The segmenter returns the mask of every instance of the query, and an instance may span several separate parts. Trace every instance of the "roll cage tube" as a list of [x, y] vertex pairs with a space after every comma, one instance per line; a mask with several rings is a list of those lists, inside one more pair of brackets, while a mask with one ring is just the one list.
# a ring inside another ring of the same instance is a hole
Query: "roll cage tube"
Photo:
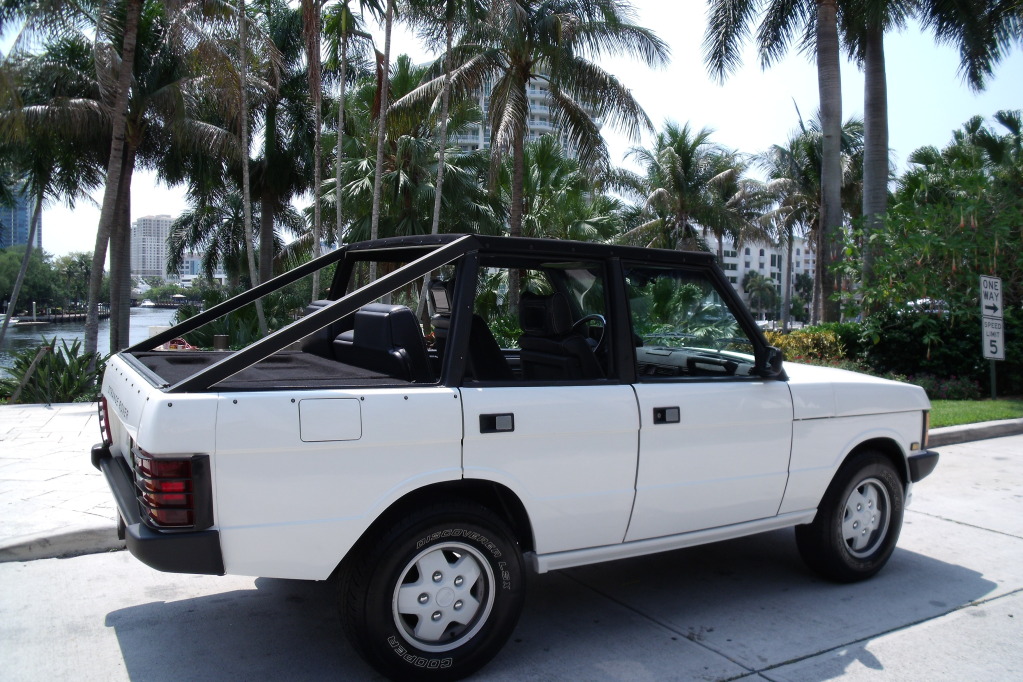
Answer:
[[[167, 392], [174, 393], [206, 391], [216, 384], [264, 359], [306, 336], [330, 325], [385, 294], [428, 274], [432, 271], [461, 257], [475, 247], [473, 237], [467, 236], [433, 249], [419, 258], [279, 330], [167, 388]], [[264, 284], [213, 308], [208, 313], [221, 310], [213, 319], [256, 299], [251, 294], [270, 291], [298, 279], [283, 275], [265, 283], [275, 285], [266, 289]], [[156, 340], [174, 332], [170, 339], [200, 326], [196, 324], [183, 328], [182, 324], [147, 342], [148, 347], [158, 345]], [[337, 261], [339, 257], [325, 262], [322, 258], [315, 261], [321, 267]], [[312, 271], [303, 267], [304, 271], [305, 275]]]

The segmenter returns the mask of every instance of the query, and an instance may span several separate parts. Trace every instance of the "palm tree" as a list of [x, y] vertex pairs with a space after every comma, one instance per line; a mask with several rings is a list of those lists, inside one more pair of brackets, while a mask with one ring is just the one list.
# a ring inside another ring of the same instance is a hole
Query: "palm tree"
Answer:
[[1014, 13], [1011, 2], [975, 3], [946, 2], [942, 0], [863, 0], [843, 4], [842, 33], [849, 54], [863, 67], [865, 76], [864, 105], [865, 138], [863, 180], [864, 249], [862, 255], [862, 280], [865, 287], [874, 286], [874, 261], [879, 255], [871, 244], [870, 235], [877, 231], [887, 210], [889, 171], [887, 88], [883, 33], [893, 28], [901, 28], [912, 13], [917, 13], [934, 32], [937, 41], [959, 44], [961, 59], [961, 70], [970, 87], [980, 90], [1002, 56], [1004, 48], [1019, 38], [1020, 16], [1018, 2]]
[[754, 309], [761, 320], [765, 319], [765, 310], [774, 308], [777, 298], [777, 289], [773, 280], [755, 271], [749, 271], [743, 279], [743, 287], [748, 296], [750, 306]]
[[[433, 134], [436, 117], [431, 115], [428, 101], [389, 117], [380, 176], [380, 204], [377, 228], [380, 237], [431, 233], [431, 215], [437, 191], [434, 183], [439, 156]], [[346, 150], [342, 181], [343, 213], [346, 217], [344, 232], [337, 236], [347, 241], [368, 238], [372, 229], [372, 208], [377, 165], [375, 160], [377, 131], [373, 115], [378, 80], [363, 81], [352, 93], [346, 116], [350, 133], [345, 139]], [[469, 154], [447, 155], [441, 219], [439, 231], [499, 232], [504, 216], [499, 201], [487, 193], [485, 186], [488, 158], [484, 151]], [[402, 55], [395, 62], [387, 80], [395, 97], [400, 98], [418, 86], [426, 72], [424, 67], [415, 67], [407, 56]], [[454, 105], [449, 113], [449, 124], [454, 132], [479, 121], [480, 113], [469, 101]]]
[[[668, 47], [651, 31], [631, 23], [634, 13], [628, 2], [605, 0], [498, 0], [492, 3], [489, 19], [469, 25], [454, 51], [456, 67], [449, 82], [457, 98], [489, 91], [488, 123], [491, 129], [493, 178], [505, 154], [512, 158], [509, 235], [521, 236], [525, 197], [523, 191], [525, 180], [524, 150], [529, 113], [527, 86], [541, 83], [554, 123], [578, 150], [580, 162], [586, 168], [602, 168], [607, 166], [607, 150], [594, 119], [599, 118], [635, 137], [639, 130], [653, 128], [639, 105], [620, 81], [592, 61], [596, 57], [623, 54], [638, 57], [649, 65], [660, 66], [668, 61]], [[422, 96], [433, 99], [442, 84], [436, 80], [424, 87]]]
[[[25, 253], [11, 294], [8, 310], [15, 309], [28, 268], [44, 202], [50, 200], [64, 200], [70, 207], [101, 183], [101, 162], [100, 156], [103, 122], [92, 98], [96, 93], [93, 84], [76, 77], [76, 73], [91, 66], [91, 50], [80, 38], [71, 36], [45, 45], [42, 53], [32, 56], [16, 54], [4, 64], [9, 86], [4, 92], [5, 100], [0, 105], [0, 155], [4, 160], [10, 186], [17, 180], [20, 190], [32, 198], [33, 207]], [[0, 329], [0, 343], [5, 335], [11, 316], [6, 316]], [[11, 199], [11, 186], [4, 187], [4, 199]]]
[[[443, 74], [440, 95], [440, 110], [437, 145], [439, 156], [437, 172], [435, 201], [433, 212], [431, 233], [436, 235], [439, 231], [442, 192], [448, 132], [448, 117], [450, 105], [453, 48], [456, 32], [473, 22], [477, 22], [483, 19], [486, 7], [480, 0], [444, 0], [438, 4], [428, 0], [424, 2], [412, 2], [410, 8], [410, 19], [419, 29], [419, 35], [430, 45], [443, 45], [443, 51], [438, 61]], [[401, 102], [394, 102], [395, 109], [401, 106]]]
[[[556, 138], [551, 135], [544, 135], [534, 141], [526, 144], [524, 150], [524, 194], [527, 198], [524, 209], [522, 224], [522, 236], [602, 242], [608, 242], [618, 234], [621, 224], [621, 202], [598, 193], [590, 176], [581, 169], [578, 161], [567, 157]], [[501, 187], [506, 197], [511, 193], [511, 162], [507, 159], [501, 173]]]
[[827, 321], [838, 320], [839, 312], [837, 301], [830, 300], [837, 287], [829, 270], [839, 257], [839, 235], [843, 222], [841, 202], [841, 94], [838, 23], [838, 0], [710, 0], [710, 14], [704, 44], [706, 62], [712, 74], [722, 80], [741, 63], [742, 44], [748, 36], [755, 17], [762, 16], [756, 38], [762, 65], [767, 68], [785, 53], [796, 35], [800, 35], [803, 48], [813, 47], [816, 57], [823, 143], [821, 180], [821, 231], [817, 246], [817, 267], [823, 277], [824, 293], [816, 302], [821, 319]]
[[[800, 118], [798, 130], [791, 135], [786, 145], [775, 145], [757, 157], [757, 163], [765, 172], [768, 180], [767, 189], [775, 197], [776, 207], [764, 216], [777, 228], [779, 239], [786, 244], [787, 279], [783, 292], [783, 326], [787, 325], [791, 296], [792, 250], [794, 238], [798, 234], [806, 236], [810, 245], [815, 247], [820, 237], [821, 213], [821, 159], [823, 143], [819, 119], [812, 120], [807, 124]], [[862, 158], [863, 136], [862, 122], [850, 118], [843, 126], [842, 141], [843, 189], [857, 183], [857, 159]], [[814, 279], [814, 298], [821, 296], [821, 277], [817, 266]], [[819, 309], [815, 306], [812, 320], [819, 321]]]
[[706, 128], [693, 132], [688, 123], [681, 126], [669, 121], [656, 137], [652, 148], [632, 148], [628, 155], [646, 168], [643, 176], [624, 171], [615, 174], [614, 186], [643, 201], [647, 219], [623, 235], [626, 241], [670, 249], [698, 249], [706, 247], [705, 234], [710, 231], [722, 238], [728, 234], [738, 241], [756, 241], [762, 238], [754, 219], [760, 191], [742, 177], [748, 164], [738, 158], [735, 153], [711, 142], [712, 130]]
[[[370, 239], [377, 239], [379, 233], [380, 213], [383, 172], [384, 150], [386, 139], [387, 122], [390, 86], [388, 80], [390, 69], [391, 36], [395, 10], [395, 0], [387, 0], [384, 18], [385, 37], [382, 63], [378, 64], [378, 90], [379, 108], [377, 116], [377, 135], [376, 158], [372, 202]], [[371, 261], [369, 271], [370, 282], [376, 279], [376, 261]]]
[[[322, 156], [321, 152], [322, 130], [322, 75], [321, 44], [322, 28], [320, 0], [301, 0], [303, 32], [305, 41], [310, 102], [313, 113], [313, 125], [314, 133], [313, 156], [313, 258], [318, 258], [321, 252], [322, 230], [320, 192], [322, 181]], [[312, 297], [316, 300], [319, 296], [319, 270], [312, 274]]]
[[[344, 149], [346, 93], [348, 87], [350, 51], [354, 45], [356, 56], [361, 58], [365, 52], [372, 48], [372, 38], [365, 30], [363, 21], [352, 11], [351, 4], [352, 0], [341, 0], [327, 10], [324, 28], [328, 43], [328, 68], [337, 72], [338, 88], [337, 104], [335, 154], [335, 188], [334, 203], [336, 208], [343, 204], [342, 166], [344, 159]], [[359, 0], [363, 11], [367, 9], [375, 15], [383, 15], [383, 9], [378, 0]], [[343, 213], [339, 210], [335, 210], [336, 216], [334, 233], [339, 236], [343, 230]]]
[[[242, 182], [243, 222], [248, 267], [251, 285], [256, 286], [260, 283], [253, 244], [251, 196], [249, 158], [249, 142], [248, 65], [249, 59], [248, 36], [248, 19], [245, 0], [238, 0], [237, 20], [238, 32], [238, 86], [240, 107], [238, 116], [240, 133], [239, 150], [241, 158]], [[259, 334], [266, 336], [267, 326], [261, 299], [255, 301]]]
[[[137, 36], [144, 0], [127, 0], [123, 3], [99, 3], [93, 10], [95, 14], [88, 15], [78, 2], [45, 2], [28, 0], [6, 5], [0, 16], [0, 29], [24, 20], [27, 31], [54, 35], [94, 18], [96, 35], [104, 38], [109, 49], [98, 49], [98, 54], [116, 57], [117, 65], [109, 69], [104, 89], [107, 96], [104, 102], [106, 113], [111, 122], [111, 141], [108, 154], [106, 182], [91, 269], [89, 296], [85, 329], [85, 352], [95, 354], [98, 332], [98, 305], [106, 252], [117, 220], [125, 213], [121, 203], [124, 186], [123, 169], [128, 157], [125, 152], [128, 124], [128, 103], [133, 74]], [[121, 46], [119, 56], [114, 49], [114, 44]], [[111, 333], [112, 344], [116, 336]]]

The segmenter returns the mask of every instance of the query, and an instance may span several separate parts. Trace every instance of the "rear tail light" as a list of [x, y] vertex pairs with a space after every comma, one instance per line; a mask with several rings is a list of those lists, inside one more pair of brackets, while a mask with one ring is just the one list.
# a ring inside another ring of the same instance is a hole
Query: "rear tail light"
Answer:
[[103, 446], [110, 447], [113, 442], [111, 434], [108, 410], [107, 399], [101, 395], [98, 402], [99, 424]]
[[930, 416], [929, 411], [923, 411], [923, 425], [921, 443], [921, 449], [926, 450], [928, 446], [929, 436]]
[[212, 525], [212, 511], [208, 458], [202, 454], [179, 458], [156, 458], [136, 446], [132, 451], [133, 466], [137, 499], [143, 520], [152, 527], [162, 529], [202, 529]]

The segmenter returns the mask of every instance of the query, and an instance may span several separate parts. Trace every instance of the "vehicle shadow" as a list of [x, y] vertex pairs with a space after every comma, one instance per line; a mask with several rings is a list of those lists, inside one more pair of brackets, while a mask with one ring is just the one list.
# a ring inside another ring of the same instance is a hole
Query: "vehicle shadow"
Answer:
[[[991, 594], [999, 586], [971, 569], [900, 548], [879, 576], [855, 585], [837, 585], [815, 578], [801, 563], [789, 530], [710, 545], [531, 577], [527, 603], [521, 621], [503, 651], [474, 680], [647, 679], [728, 679], [848, 645], [846, 650], [825, 665], [837, 677], [854, 661], [873, 670], [884, 670], [884, 663], [868, 651], [863, 641], [905, 626], [942, 615]], [[332, 584], [258, 578], [254, 588], [168, 602], [153, 602], [108, 613], [105, 625], [114, 628], [130, 679], [151, 681], [273, 679], [304, 680], [382, 680], [354, 652], [343, 637]]]

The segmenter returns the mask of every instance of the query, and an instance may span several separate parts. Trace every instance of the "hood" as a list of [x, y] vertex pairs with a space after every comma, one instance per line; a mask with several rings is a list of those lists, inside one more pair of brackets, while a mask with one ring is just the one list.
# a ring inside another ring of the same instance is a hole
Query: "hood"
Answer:
[[924, 390], [918, 386], [845, 370], [786, 362], [785, 367], [793, 400], [794, 416], [796, 420], [910, 411], [930, 410], [930, 403]]

